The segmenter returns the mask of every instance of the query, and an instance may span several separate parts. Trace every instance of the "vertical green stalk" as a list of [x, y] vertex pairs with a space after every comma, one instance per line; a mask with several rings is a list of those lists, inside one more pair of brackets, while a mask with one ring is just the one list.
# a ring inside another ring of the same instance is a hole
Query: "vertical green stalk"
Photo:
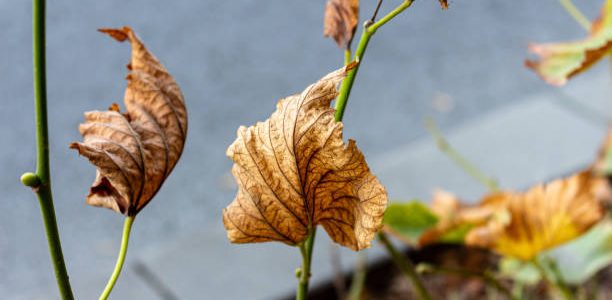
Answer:
[[542, 278], [548, 285], [550, 287], [557, 289], [566, 300], [570, 300], [574, 299], [574, 295], [567, 285], [562, 279], [558, 277], [554, 279], [552, 279], [548, 276], [548, 272], [544, 268], [537, 257], [536, 257], [531, 260], [531, 264], [537, 269], [540, 274]]
[[112, 291], [117, 280], [121, 272], [125, 259], [128, 247], [129, 239], [132, 226], [135, 216], [130, 216], [125, 219], [124, 224], [122, 239], [119, 253], [114, 270], [104, 290], [100, 296], [98, 300], [106, 300], [109, 296]]
[[39, 202], [41, 214], [45, 228], [51, 260], [54, 267], [57, 283], [61, 297], [65, 300], [73, 300], [73, 296], [63, 256], [56, 219], [52, 196], [51, 185], [49, 155], [49, 143], [47, 121], [46, 76], [45, 41], [45, 0], [33, 0], [33, 73], [35, 104], [35, 113], [37, 148], [37, 166], [35, 174], [25, 173], [21, 178], [24, 185], [31, 187], [36, 194]]
[[423, 300], [431, 300], [432, 298], [429, 294], [417, 272], [413, 263], [398, 251], [395, 247], [387, 237], [385, 233], [381, 231], [378, 234], [379, 241], [383, 244], [391, 256], [394, 262], [400, 269], [411, 281], [414, 287], [419, 298]]
[[[381, 26], [385, 24], [410, 6], [414, 0], [406, 0], [391, 12], [379, 20], [374, 23], [370, 20], [365, 23], [359, 43], [355, 52], [355, 61], [361, 63], [369, 42], [371, 38]], [[346, 78], [342, 82], [338, 98], [337, 97], [335, 107], [336, 111], [335, 116], [336, 121], [342, 120], [354, 81], [360, 66], [359, 63], [353, 70], [349, 71]]]
[[309, 233], [305, 241], [301, 244], [299, 246], [302, 257], [302, 266], [296, 274], [298, 278], [299, 282], [297, 289], [296, 296], [296, 300], [306, 300], [311, 272], [310, 272], [314, 242], [316, 234], [316, 228], [310, 228]]

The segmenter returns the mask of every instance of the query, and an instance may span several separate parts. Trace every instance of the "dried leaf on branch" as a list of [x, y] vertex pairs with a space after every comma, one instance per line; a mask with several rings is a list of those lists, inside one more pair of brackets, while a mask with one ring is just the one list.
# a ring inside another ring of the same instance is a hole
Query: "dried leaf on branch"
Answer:
[[367, 248], [375, 234], [380, 228], [387, 200], [386, 191], [369, 169], [363, 156], [352, 139], [346, 145], [342, 139], [343, 123], [334, 121], [334, 111], [329, 104], [338, 95], [337, 86], [354, 64], [349, 65], [329, 74], [305, 89], [302, 93], [287, 97], [278, 102], [276, 111], [266, 120], [248, 128], [243, 126], [238, 129], [237, 138], [228, 148], [227, 154], [234, 162], [232, 170], [238, 185], [238, 191], [235, 199], [223, 212], [223, 219], [230, 242], [239, 243], [278, 241], [291, 245], [298, 245], [306, 239], [309, 229], [321, 224], [335, 242], [355, 250]]
[[114, 102], [108, 111], [91, 111], [85, 113], [85, 122], [78, 127], [84, 138], [83, 143], [72, 143], [70, 147], [78, 150], [80, 154], [89, 159], [97, 168], [96, 178], [87, 197], [87, 203], [94, 206], [106, 207], [124, 215], [133, 216], [149, 203], [175, 166], [182, 153], [187, 132], [187, 112], [180, 89], [163, 65], [149, 52], [129, 27], [118, 29], [99, 29], [120, 42], [129, 41], [132, 47], [131, 61], [128, 65], [129, 72], [124, 100], [127, 111], [122, 114], [118, 105]]
[[324, 24], [324, 36], [333, 38], [340, 49], [346, 49], [349, 47], [354, 36], [359, 19], [359, 0], [328, 0], [325, 11]]
[[568, 79], [586, 70], [598, 61], [612, 53], [612, 0], [607, 0], [603, 8], [599, 19], [594, 22], [591, 27], [589, 36], [585, 40], [564, 43], [536, 44], [530, 45], [529, 50], [540, 57], [540, 61], [526, 60], [526, 66], [534, 70], [543, 79], [550, 84], [555, 85], [562, 85], [566, 83]]

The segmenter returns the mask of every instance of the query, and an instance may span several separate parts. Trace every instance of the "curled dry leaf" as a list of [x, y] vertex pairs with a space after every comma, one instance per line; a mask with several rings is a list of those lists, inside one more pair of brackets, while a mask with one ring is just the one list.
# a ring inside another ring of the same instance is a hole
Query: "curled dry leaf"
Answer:
[[333, 38], [339, 47], [343, 49], [350, 47], [350, 44], [354, 36], [359, 19], [359, 0], [328, 0], [325, 11], [324, 24], [324, 36]]
[[468, 245], [490, 248], [498, 253], [527, 261], [544, 251], [571, 240], [581, 235], [604, 217], [602, 202], [610, 198], [610, 188], [606, 179], [595, 175], [588, 169], [568, 178], [556, 180], [545, 185], [538, 185], [523, 193], [506, 193], [504, 197], [507, 204], [505, 208], [509, 216], [508, 220], [501, 221], [495, 219], [471, 230], [465, 240]]
[[554, 85], [562, 85], [566, 83], [569, 78], [584, 71], [601, 59], [608, 55], [612, 52], [612, 0], [607, 0], [604, 5], [601, 15], [598, 20], [594, 22], [591, 28], [589, 36], [585, 39], [580, 41], [564, 43], [540, 44], [530, 45], [529, 50], [540, 57], [539, 61], [526, 60], [526, 66], [532, 69], [547, 82]]
[[297, 245], [305, 240], [310, 229], [321, 224], [335, 242], [355, 250], [359, 250], [368, 247], [375, 233], [380, 229], [387, 200], [386, 191], [369, 169], [363, 156], [352, 139], [346, 145], [342, 139], [343, 123], [334, 121], [334, 112], [329, 103], [338, 95], [337, 86], [355, 64], [351, 65], [329, 74], [307, 88], [300, 94], [293, 95], [279, 101], [275, 112], [265, 121], [249, 127], [242, 126], [238, 129], [237, 138], [228, 148], [227, 155], [235, 162], [232, 171], [238, 185], [238, 191], [234, 200], [223, 212], [223, 219], [229, 240], [235, 243], [278, 241], [291, 245]]
[[107, 111], [91, 111], [85, 113], [85, 122], [78, 127], [84, 138], [83, 143], [72, 143], [70, 147], [77, 150], [97, 167], [97, 174], [87, 199], [87, 204], [109, 208], [120, 213], [131, 216], [136, 215], [155, 195], [176, 164], [182, 152], [187, 132], [187, 113], [182, 94], [177, 84], [160, 62], [149, 52], [129, 27], [118, 29], [99, 29], [120, 42], [127, 40], [132, 44], [131, 60], [128, 66], [127, 86], [124, 99], [127, 112], [122, 115], [118, 105], [114, 103]]

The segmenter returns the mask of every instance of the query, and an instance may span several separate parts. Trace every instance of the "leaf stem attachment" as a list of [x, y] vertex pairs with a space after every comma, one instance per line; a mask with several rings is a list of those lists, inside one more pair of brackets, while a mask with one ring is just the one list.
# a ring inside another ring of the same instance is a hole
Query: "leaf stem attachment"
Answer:
[[309, 233], [305, 241], [299, 245], [300, 250], [302, 257], [302, 266], [296, 274], [298, 277], [299, 283], [297, 289], [296, 296], [296, 300], [306, 300], [308, 291], [309, 281], [311, 275], [310, 268], [311, 270], [312, 255], [313, 249], [316, 233], [316, 227], [309, 228]]
[[98, 300], [106, 300], [109, 296], [112, 291], [117, 280], [121, 272], [125, 259], [128, 247], [129, 239], [132, 226], [135, 216], [130, 216], [125, 218], [123, 231], [122, 240], [118, 257], [114, 270], [104, 290], [100, 296]]

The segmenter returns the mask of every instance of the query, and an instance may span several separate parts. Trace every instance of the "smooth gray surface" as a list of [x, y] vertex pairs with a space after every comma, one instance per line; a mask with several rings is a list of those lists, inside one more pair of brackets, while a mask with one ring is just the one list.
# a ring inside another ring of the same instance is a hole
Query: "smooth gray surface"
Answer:
[[[185, 94], [190, 118], [189, 136], [183, 157], [153, 202], [139, 216], [134, 227], [127, 264], [157, 251], [176, 248], [176, 256], [183, 255], [179, 238], [199, 235], [222, 236], [221, 211], [234, 197], [234, 184], [228, 172], [231, 164], [224, 154], [227, 146], [234, 140], [236, 127], [265, 119], [273, 110], [277, 99], [296, 92], [339, 65], [342, 55], [331, 41], [321, 37], [323, 1], [250, 0], [232, 1], [48, 1], [48, 82], [52, 169], [56, 208], [65, 254], [75, 293], [79, 299], [92, 299], [97, 296], [114, 264], [123, 218], [109, 211], [86, 206], [83, 202], [95, 170], [66, 145], [80, 139], [77, 130], [84, 111], [103, 108], [122, 99], [129, 45], [115, 43], [94, 30], [99, 27], [131, 25], [174, 76]], [[355, 138], [367, 157], [375, 157], [425, 135], [421, 120], [427, 115], [435, 117], [445, 129], [468, 121], [475, 122], [486, 112], [528, 99], [535, 94], [553, 95], [555, 89], [547, 86], [522, 66], [528, 41], [551, 41], [581, 37], [583, 32], [554, 1], [505, 1], [473, 0], [451, 2], [451, 10], [440, 11], [435, 1], [418, 1], [405, 13], [379, 31], [372, 41], [358, 78], [345, 118], [345, 137]], [[0, 24], [3, 43], [0, 47], [0, 132], [3, 142], [0, 152], [0, 292], [6, 299], [57, 299], [56, 290], [37, 204], [32, 193], [17, 182], [21, 172], [33, 170], [35, 161], [31, 69], [31, 9], [29, 1], [4, 0], [0, 2]], [[223, 262], [210, 269], [205, 264], [208, 251], [204, 247], [200, 258], [194, 257], [191, 263], [202, 271], [182, 275], [200, 279], [204, 297], [223, 296], [223, 291], [237, 287], [207, 284], [209, 278], [241, 272], [246, 276], [264, 279], [275, 268], [229, 270]], [[113, 294], [116, 299], [151, 299], [151, 294], [141, 280], [125, 273]], [[265, 258], [267, 249], [278, 249], [281, 245], [231, 247], [233, 252], [249, 252], [252, 259]], [[285, 291], [284, 287], [273, 285], [252, 286], [254, 295], [268, 295]], [[590, 1], [581, 6], [592, 16], [597, 13], [601, 1]], [[584, 80], [602, 77], [603, 71], [583, 75]], [[363, 4], [364, 16], [371, 12], [374, 0]], [[290, 257], [279, 255], [278, 260], [294, 261], [296, 254]], [[296, 265], [283, 265], [282, 269], [293, 269]], [[387, 0], [386, 11], [395, 2]]]

